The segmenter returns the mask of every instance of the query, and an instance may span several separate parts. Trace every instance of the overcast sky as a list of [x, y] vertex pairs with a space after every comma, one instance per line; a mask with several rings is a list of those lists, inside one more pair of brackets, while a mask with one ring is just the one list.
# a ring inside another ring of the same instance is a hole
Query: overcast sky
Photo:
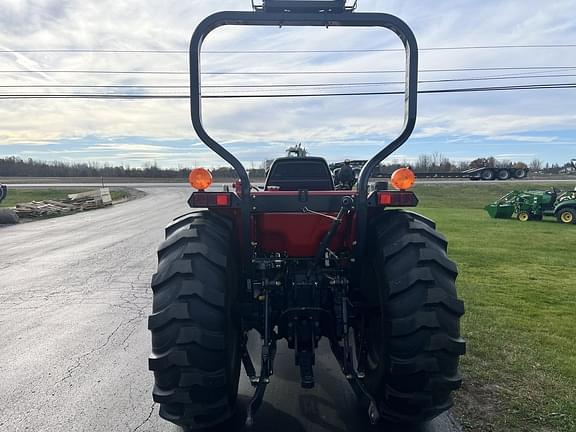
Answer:
[[[249, 10], [250, 1], [176, 0], [152, 1], [134, 0], [89, 2], [78, 0], [0, 0], [0, 94], [87, 94], [188, 95], [187, 53], [22, 52], [29, 50], [131, 50], [186, 51], [195, 25], [204, 17], [219, 10]], [[359, 0], [358, 12], [386, 12], [400, 16], [413, 28], [422, 51], [420, 57], [420, 81], [455, 81], [421, 82], [420, 90], [567, 83], [576, 83], [576, 0], [484, 0]], [[403, 74], [381, 71], [403, 70], [403, 54], [396, 51], [374, 51], [402, 48], [395, 35], [380, 29], [306, 28], [258, 28], [228, 27], [215, 30], [203, 47], [204, 95], [257, 95], [400, 91]], [[137, 166], [152, 162], [164, 167], [218, 166], [223, 163], [200, 143], [191, 126], [187, 99], [0, 99], [0, 155], [49, 160], [86, 161]], [[535, 158], [561, 164], [576, 156], [576, 89], [534, 90], [420, 95], [418, 125], [411, 139], [392, 158], [411, 162], [421, 153], [440, 152], [454, 160], [468, 160], [492, 155], [500, 159], [529, 161]], [[301, 142], [314, 154], [332, 160], [369, 157], [398, 134], [402, 121], [403, 96], [364, 96], [205, 100], [205, 123], [211, 134], [238, 155], [249, 166], [281, 154], [287, 146]], [[433, 48], [516, 45], [555, 45], [572, 43], [573, 47], [429, 50]], [[68, 86], [175, 86], [159, 88], [79, 88], [57, 87]], [[509, 70], [431, 71], [464, 68], [526, 68]], [[317, 72], [293, 75], [261, 75], [253, 72]], [[287, 84], [301, 87], [225, 87], [221, 86], [266, 86]], [[48, 71], [100, 71], [109, 73], [56, 73]], [[182, 74], [112, 73], [166, 71]], [[373, 50], [356, 52], [332, 52], [340, 50]], [[247, 54], [236, 51], [268, 51]], [[244, 75], [221, 74], [241, 71]], [[291, 50], [316, 52], [285, 53]]]

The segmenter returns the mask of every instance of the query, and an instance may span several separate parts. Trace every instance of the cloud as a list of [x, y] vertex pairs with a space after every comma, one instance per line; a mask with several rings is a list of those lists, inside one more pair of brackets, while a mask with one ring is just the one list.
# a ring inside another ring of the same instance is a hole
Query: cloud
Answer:
[[494, 141], [509, 141], [524, 142], [545, 143], [549, 143], [553, 142], [558, 141], [558, 137], [536, 136], [512, 135], [503, 135], [499, 136], [492, 136], [487, 139]]
[[536, 156], [536, 154], [532, 153], [513, 153], [511, 154], [497, 154], [494, 156], [498, 159], [520, 159], [531, 158]]
[[[14, 51], [32, 49], [51, 49], [186, 50], [193, 28], [202, 18], [217, 10], [246, 10], [248, 2], [231, 1], [148, 2], [104, 0], [96, 3], [77, 0], [5, 0], [0, 11], [0, 41], [5, 53], [0, 53], [0, 70], [45, 70], [188, 71], [186, 54], [18, 53]], [[102, 160], [141, 159], [142, 163], [158, 157], [159, 164], [174, 165], [189, 153], [208, 164], [219, 164], [221, 160], [200, 144], [190, 124], [189, 103], [185, 100], [0, 100], [0, 146], [3, 154], [22, 154], [33, 150], [35, 157], [70, 157], [70, 153]], [[222, 99], [205, 101], [204, 122], [212, 135], [235, 151], [244, 162], [257, 161], [283, 154], [284, 147], [301, 141], [314, 153], [331, 158], [367, 158], [395, 137], [402, 126], [402, 96], [353, 96], [341, 97], [278, 99]], [[488, 152], [516, 154], [519, 146], [529, 146], [527, 154], [560, 163], [576, 152], [576, 105], [572, 90], [420, 95], [417, 129], [402, 151], [402, 157], [413, 158], [419, 153], [439, 151], [452, 158], [488, 156]], [[358, 11], [381, 11], [399, 15], [413, 27], [421, 47], [526, 44], [552, 44], [574, 39], [573, 0], [561, 0], [545, 3], [534, 0], [484, 1], [437, 1], [434, 8], [423, 8], [419, 2], [362, 0]], [[323, 53], [278, 53], [283, 50], [328, 50], [397, 48], [401, 46], [395, 35], [380, 29], [308, 28], [252, 28], [235, 27], [216, 29], [205, 42], [205, 50], [269, 50], [277, 54], [203, 54], [203, 66], [205, 71], [348, 71], [402, 70], [403, 54], [395, 52]], [[425, 72], [433, 69], [571, 65], [575, 48], [537, 49], [422, 51], [420, 58], [421, 80], [452, 79], [515, 75], [519, 72]], [[401, 90], [394, 82], [403, 79], [403, 73], [291, 75], [247, 75], [205, 75], [204, 85], [284, 85], [360, 83], [388, 83], [351, 87], [221, 88], [206, 90], [206, 94], [260, 94]], [[2, 85], [85, 85], [188, 86], [188, 75], [29, 73], [0, 73]], [[187, 94], [187, 88], [45, 88], [1, 88], [0, 93], [58, 93]], [[525, 74], [522, 79], [495, 80], [498, 85], [535, 82], [550, 83], [573, 78], [535, 78]], [[422, 84], [421, 89], [492, 85], [492, 81]], [[38, 145], [44, 150], [56, 147], [56, 153], [38, 152]]]
[[165, 153], [169, 152], [174, 147], [168, 147], [159, 145], [141, 144], [96, 144], [88, 147], [87, 146], [87, 150], [119, 150], [133, 152], [138, 152], [155, 151]]

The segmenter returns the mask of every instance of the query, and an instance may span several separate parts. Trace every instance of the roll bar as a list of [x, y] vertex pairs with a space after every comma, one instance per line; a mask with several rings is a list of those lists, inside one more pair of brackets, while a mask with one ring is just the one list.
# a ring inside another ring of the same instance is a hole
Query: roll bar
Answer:
[[[393, 31], [400, 39], [405, 47], [406, 59], [405, 109], [403, 128], [399, 135], [366, 163], [358, 178], [358, 194], [355, 207], [357, 212], [358, 234], [356, 253], [361, 253], [364, 246], [367, 217], [367, 200], [369, 179], [375, 167], [407, 141], [415, 126], [417, 110], [418, 48], [413, 32], [402, 20], [390, 14], [378, 13], [329, 12], [325, 13], [311, 12], [270, 12], [261, 10], [254, 12], [225, 11], [216, 13], [204, 19], [196, 28], [191, 39], [189, 52], [190, 70], [190, 97], [192, 125], [199, 137], [207, 146], [230, 164], [235, 170], [241, 180], [244, 217], [248, 219], [251, 186], [247, 171], [239, 160], [210, 136], [203, 126], [202, 117], [201, 72], [201, 49], [204, 39], [216, 28], [227, 25], [260, 26], [313, 26], [370, 27], [381, 27]], [[247, 236], [249, 227], [245, 227], [244, 231]]]
[[243, 183], [243, 192], [249, 193], [250, 183], [246, 170], [235, 156], [225, 149], [208, 134], [203, 125], [202, 119], [200, 54], [203, 41], [212, 30], [227, 25], [272, 26], [335, 26], [358, 27], [381, 27], [389, 29], [398, 35], [406, 49], [406, 76], [404, 125], [400, 135], [373, 157], [364, 167], [359, 177], [358, 186], [359, 195], [366, 194], [371, 173], [378, 164], [402, 145], [409, 138], [415, 125], [417, 108], [417, 78], [418, 50], [416, 40], [410, 28], [400, 19], [392, 15], [380, 13], [350, 13], [330, 14], [308, 13], [272, 13], [231, 11], [215, 13], [202, 21], [195, 30], [190, 43], [190, 90], [191, 118], [193, 126], [200, 139], [210, 148], [230, 164], [236, 171]]

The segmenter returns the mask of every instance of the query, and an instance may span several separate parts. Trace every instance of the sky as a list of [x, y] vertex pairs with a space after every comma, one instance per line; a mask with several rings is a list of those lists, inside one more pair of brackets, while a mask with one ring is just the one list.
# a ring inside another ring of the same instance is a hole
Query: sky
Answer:
[[[249, 0], [135, 0], [86, 2], [79, 0], [0, 0], [0, 94], [67, 94], [188, 95], [188, 44], [194, 28], [204, 17], [220, 10], [251, 10]], [[576, 0], [535, 1], [531, 0], [359, 0], [357, 12], [385, 12], [399, 16], [412, 27], [420, 47], [420, 90], [568, 83], [576, 83]], [[402, 91], [404, 61], [401, 43], [394, 34], [384, 29], [227, 27], [214, 30], [203, 44], [203, 95], [264, 95]], [[200, 142], [191, 126], [189, 101], [185, 99], [9, 99], [0, 97], [0, 157], [17, 156], [26, 159], [91, 162], [138, 167], [153, 164], [163, 167], [221, 166], [225, 163]], [[388, 159], [392, 162], [413, 162], [420, 154], [438, 152], [458, 162], [492, 155], [501, 160], [529, 162], [534, 159], [562, 164], [576, 157], [576, 88], [419, 95], [417, 126], [410, 140]], [[285, 147], [301, 142], [312, 154], [332, 160], [369, 158], [398, 135], [402, 125], [403, 95], [355, 96], [204, 99], [204, 121], [209, 133], [249, 167], [259, 167], [264, 160], [283, 155]], [[506, 45], [513, 48], [436, 49]], [[520, 45], [574, 45], [561, 47], [516, 47]], [[461, 69], [518, 68], [522, 69], [453, 71]], [[93, 50], [152, 51], [106, 53]], [[61, 87], [57, 86], [130, 86], [126, 87]]]

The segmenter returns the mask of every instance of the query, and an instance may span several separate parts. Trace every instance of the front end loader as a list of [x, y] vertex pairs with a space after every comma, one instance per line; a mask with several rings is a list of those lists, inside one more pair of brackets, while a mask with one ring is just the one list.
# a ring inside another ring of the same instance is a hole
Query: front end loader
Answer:
[[546, 216], [554, 217], [559, 222], [565, 224], [576, 224], [576, 191], [561, 191], [554, 188], [548, 190], [539, 190], [513, 191], [505, 195], [495, 202], [488, 204], [485, 208], [490, 217], [498, 219], [509, 219], [514, 215], [519, 221], [524, 222], [532, 220], [541, 221]]

